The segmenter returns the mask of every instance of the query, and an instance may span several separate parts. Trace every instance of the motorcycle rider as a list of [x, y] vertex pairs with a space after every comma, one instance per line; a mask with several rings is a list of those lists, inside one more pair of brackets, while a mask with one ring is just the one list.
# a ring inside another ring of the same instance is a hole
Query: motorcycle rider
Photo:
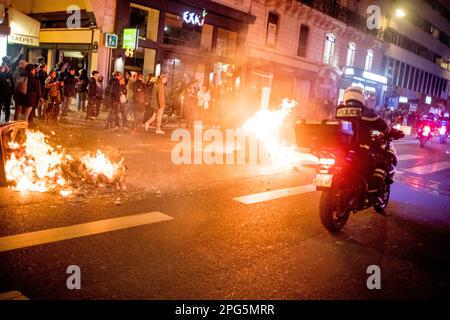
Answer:
[[[381, 154], [381, 159], [387, 156], [386, 152], [396, 153], [392, 150], [383, 150], [379, 144], [374, 144], [371, 138], [371, 134], [375, 130], [385, 135], [391, 133], [401, 137], [404, 133], [399, 130], [391, 129], [383, 119], [377, 115], [370, 104], [366, 103], [366, 100], [363, 88], [356, 86], [350, 86], [345, 90], [343, 98], [343, 105], [337, 108], [349, 108], [351, 109], [356, 108], [360, 109], [360, 113], [352, 120], [352, 124], [356, 126], [356, 142], [356, 149], [360, 160], [361, 170], [364, 170], [364, 175], [368, 182], [369, 202], [374, 203], [381, 190], [388, 169], [383, 161], [374, 160], [371, 154]], [[338, 111], [337, 116], [340, 116]], [[397, 132], [390, 132], [394, 130]]]

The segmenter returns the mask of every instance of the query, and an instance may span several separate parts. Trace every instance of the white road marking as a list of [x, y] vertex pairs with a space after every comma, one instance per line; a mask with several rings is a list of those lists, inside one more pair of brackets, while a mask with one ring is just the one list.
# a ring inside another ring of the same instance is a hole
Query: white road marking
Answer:
[[448, 169], [450, 169], [450, 162], [440, 162], [436, 163], [420, 166], [404, 169], [406, 171], [422, 175], [436, 172]]
[[1, 237], [0, 240], [0, 252], [18, 249], [70, 239], [88, 236], [118, 230], [170, 220], [174, 218], [157, 211], [147, 213], [102, 220], [69, 226], [32, 232], [9, 236]]
[[393, 142], [394, 145], [406, 144], [410, 144], [417, 143], [418, 145], [418, 141], [416, 140], [403, 140], [405, 141], [400, 140], [400, 141]]
[[272, 200], [290, 196], [306, 193], [312, 192], [316, 191], [316, 187], [313, 183], [308, 185], [306, 185], [274, 190], [266, 192], [237, 197], [233, 198], [235, 200], [248, 205]]
[[424, 158], [421, 156], [414, 155], [410, 154], [403, 154], [401, 155], [397, 155], [397, 160], [401, 161], [402, 160], [420, 159]]

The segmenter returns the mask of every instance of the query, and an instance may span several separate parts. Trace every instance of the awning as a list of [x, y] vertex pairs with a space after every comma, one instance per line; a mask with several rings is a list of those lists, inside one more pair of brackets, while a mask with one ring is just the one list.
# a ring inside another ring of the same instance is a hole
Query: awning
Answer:
[[13, 44], [19, 44], [29, 46], [38, 47], [39, 45], [40, 22], [30, 17], [11, 7], [8, 10], [9, 21], [10, 29], [11, 29], [10, 34], [8, 37], [8, 43]]

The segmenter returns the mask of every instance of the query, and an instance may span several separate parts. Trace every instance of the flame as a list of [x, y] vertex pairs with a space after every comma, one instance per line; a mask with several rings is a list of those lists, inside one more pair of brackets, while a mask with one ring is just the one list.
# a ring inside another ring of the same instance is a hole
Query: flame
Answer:
[[95, 178], [102, 175], [109, 179], [110, 182], [113, 181], [117, 173], [121, 170], [122, 164], [122, 160], [118, 163], [112, 163], [106, 156], [102, 151], [98, 150], [95, 156], [91, 156], [90, 154], [86, 155], [81, 158], [81, 162], [85, 165], [87, 169], [89, 174]]
[[58, 190], [60, 195], [65, 197], [73, 194], [73, 186], [77, 185], [81, 182], [91, 182], [95, 184], [106, 183], [115, 183], [124, 174], [123, 159], [114, 164], [100, 149], [93, 157], [89, 154], [85, 155], [79, 160], [74, 158], [65, 152], [61, 145], [54, 148], [47, 143], [45, 134], [41, 132], [26, 130], [26, 141], [22, 144], [14, 142], [8, 143], [9, 153], [10, 155], [5, 164], [6, 178], [9, 185], [14, 190], [23, 192], [25, 191], [46, 192]]
[[7, 146], [12, 150], [11, 158], [6, 161], [5, 169], [6, 173], [6, 178], [8, 182], [12, 183], [14, 189], [20, 191], [27, 191], [46, 192], [52, 190], [58, 186], [63, 186], [67, 183], [63, 176], [61, 164], [65, 161], [65, 155], [57, 151], [46, 143], [44, 134], [40, 132], [27, 131], [27, 138], [23, 145], [11, 141]]
[[287, 143], [281, 136], [281, 130], [285, 124], [286, 118], [299, 103], [293, 100], [283, 99], [280, 107], [276, 110], [261, 109], [256, 114], [246, 121], [242, 127], [243, 131], [254, 136], [262, 145], [268, 157], [268, 161], [271, 167], [290, 169], [295, 166], [300, 164], [305, 161], [316, 162], [317, 158], [309, 154], [302, 153], [297, 150], [295, 145]]

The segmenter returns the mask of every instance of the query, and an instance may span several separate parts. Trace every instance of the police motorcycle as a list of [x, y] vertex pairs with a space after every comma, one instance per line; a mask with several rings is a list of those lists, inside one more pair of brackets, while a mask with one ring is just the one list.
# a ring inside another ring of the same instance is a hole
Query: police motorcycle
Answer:
[[449, 129], [448, 131], [450, 121], [448, 113], [445, 113], [444, 116], [439, 119], [438, 123], [438, 127], [439, 143], [442, 144], [446, 143], [448, 138], [449, 133]]
[[350, 214], [372, 207], [379, 213], [383, 213], [389, 202], [391, 187], [397, 163], [396, 154], [391, 142], [404, 136], [403, 132], [393, 129], [386, 134], [373, 131], [371, 135], [371, 142], [381, 149], [370, 153], [373, 163], [382, 161], [388, 169], [385, 175], [382, 187], [378, 192], [376, 200], [369, 196], [367, 170], [359, 159], [357, 150], [358, 142], [358, 119], [362, 114], [362, 108], [339, 106], [337, 110], [335, 121], [324, 120], [320, 123], [311, 123], [301, 120], [296, 123], [296, 142], [298, 147], [307, 149], [319, 159], [316, 168], [316, 176], [314, 182], [318, 191], [322, 191], [319, 208], [321, 224], [330, 232], [337, 232], [345, 226]]

